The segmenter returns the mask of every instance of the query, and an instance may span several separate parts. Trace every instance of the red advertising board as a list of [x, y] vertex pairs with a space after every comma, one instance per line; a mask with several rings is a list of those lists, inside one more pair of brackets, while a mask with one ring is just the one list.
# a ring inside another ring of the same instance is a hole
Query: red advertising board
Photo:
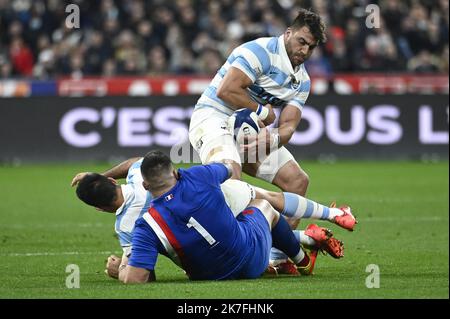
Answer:
[[[152, 96], [200, 95], [212, 79], [208, 77], [179, 77], [169, 76], [167, 77], [125, 77], [103, 78], [84, 78], [80, 79], [64, 78], [58, 80], [58, 96]], [[318, 77], [312, 78], [311, 93], [318, 95], [336, 93], [341, 95], [354, 94], [407, 94], [411, 93], [420, 94], [449, 94], [449, 81], [447, 76], [434, 76], [365, 74], [355, 75], [342, 74], [329, 78]]]

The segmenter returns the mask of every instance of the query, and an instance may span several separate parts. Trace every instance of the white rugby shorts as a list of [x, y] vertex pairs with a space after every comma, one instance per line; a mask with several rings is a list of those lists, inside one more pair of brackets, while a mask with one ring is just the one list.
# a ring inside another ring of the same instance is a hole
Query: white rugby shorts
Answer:
[[233, 179], [229, 179], [222, 184], [221, 183], [221, 188], [228, 206], [229, 206], [235, 217], [240, 213], [247, 208], [251, 200], [255, 198], [256, 192], [253, 186], [245, 182], [238, 180]]
[[232, 160], [240, 165], [241, 165], [241, 160], [231, 132], [228, 127], [228, 121], [229, 115], [223, 113], [212, 108], [207, 107], [195, 110], [194, 111], [191, 118], [189, 130], [189, 139], [192, 146], [198, 153], [203, 164], [214, 162], [221, 162], [224, 160]]
[[[229, 115], [210, 107], [206, 107], [194, 110], [191, 118], [189, 130], [189, 139], [192, 146], [198, 153], [203, 164], [215, 162], [221, 162], [225, 160], [232, 160], [242, 166], [242, 161], [234, 140], [231, 131], [228, 127], [228, 121]], [[291, 160], [298, 164], [294, 157], [284, 146], [267, 156], [260, 165], [257, 171], [256, 177], [271, 183], [280, 169]]]

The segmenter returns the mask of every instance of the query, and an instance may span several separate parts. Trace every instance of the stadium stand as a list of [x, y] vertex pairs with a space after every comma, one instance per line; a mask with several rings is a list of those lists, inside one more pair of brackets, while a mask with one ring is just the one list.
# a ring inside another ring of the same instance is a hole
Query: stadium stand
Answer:
[[[0, 79], [29, 79], [44, 80], [62, 76], [78, 78], [89, 76], [111, 77], [121, 75], [143, 76], [160, 75], [213, 75], [233, 48], [241, 43], [260, 36], [275, 36], [281, 34], [300, 7], [311, 8], [324, 18], [328, 27], [328, 42], [316, 51], [307, 64], [308, 72], [314, 76], [329, 76], [337, 73], [396, 72], [419, 74], [448, 74], [449, 66], [448, 36], [449, 24], [449, 5], [447, 0], [411, 0], [407, 1], [385, 0], [376, 1], [352, 0], [338, 0], [334, 1], [316, 0], [297, 1], [293, 0], [249, 0], [245, 1], [225, 0], [160, 0], [146, 1], [138, 0], [124, 1], [104, 0], [98, 1], [76, 0], [65, 1], [55, 0], [0, 0]], [[365, 27], [366, 14], [365, 8], [370, 3], [377, 4], [381, 9], [381, 28], [370, 29]], [[71, 3], [78, 4], [81, 12], [81, 29], [67, 29], [65, 7]]]

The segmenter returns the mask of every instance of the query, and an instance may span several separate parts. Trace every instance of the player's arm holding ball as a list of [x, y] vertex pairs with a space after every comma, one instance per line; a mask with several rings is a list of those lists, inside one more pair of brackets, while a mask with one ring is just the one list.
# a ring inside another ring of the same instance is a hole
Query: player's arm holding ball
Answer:
[[279, 121], [279, 125], [277, 134], [279, 134], [279, 143], [278, 147], [280, 147], [287, 144], [291, 138], [300, 122], [302, 113], [298, 107], [288, 104], [282, 111], [280, 115]]
[[301, 119], [301, 111], [298, 107], [288, 104], [282, 111], [278, 122], [279, 127], [270, 131], [263, 126], [258, 136], [248, 138], [247, 144], [242, 146], [243, 151], [248, 152], [255, 152], [263, 146], [266, 150], [266, 154], [276, 150], [282, 146], [287, 144], [296, 130], [297, 127]]
[[257, 103], [251, 99], [246, 89], [253, 84], [253, 81], [241, 70], [235, 67], [230, 67], [218, 88], [217, 95], [222, 100], [238, 109], [243, 107], [248, 108], [256, 112], [265, 125], [270, 125], [275, 121], [276, 117], [271, 104], [267, 104], [263, 106]]

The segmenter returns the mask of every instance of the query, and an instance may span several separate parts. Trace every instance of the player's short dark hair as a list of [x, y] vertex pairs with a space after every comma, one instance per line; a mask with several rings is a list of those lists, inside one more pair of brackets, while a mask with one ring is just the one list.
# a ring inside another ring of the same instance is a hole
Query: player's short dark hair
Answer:
[[307, 26], [311, 33], [314, 37], [318, 44], [325, 43], [327, 39], [325, 31], [325, 25], [319, 15], [309, 10], [304, 9], [300, 9], [297, 16], [290, 27], [293, 29], [298, 29], [302, 27]]
[[153, 151], [148, 152], [143, 159], [141, 166], [141, 173], [144, 179], [148, 181], [155, 177], [160, 176], [164, 172], [172, 168], [172, 163], [170, 159], [167, 155], [160, 151], [156, 150], [151, 150]]
[[117, 198], [116, 190], [117, 186], [110, 180], [106, 177], [100, 174], [96, 173], [89, 173], [81, 179], [77, 187], [76, 192], [78, 198], [87, 204], [96, 207], [107, 207], [112, 205]]

